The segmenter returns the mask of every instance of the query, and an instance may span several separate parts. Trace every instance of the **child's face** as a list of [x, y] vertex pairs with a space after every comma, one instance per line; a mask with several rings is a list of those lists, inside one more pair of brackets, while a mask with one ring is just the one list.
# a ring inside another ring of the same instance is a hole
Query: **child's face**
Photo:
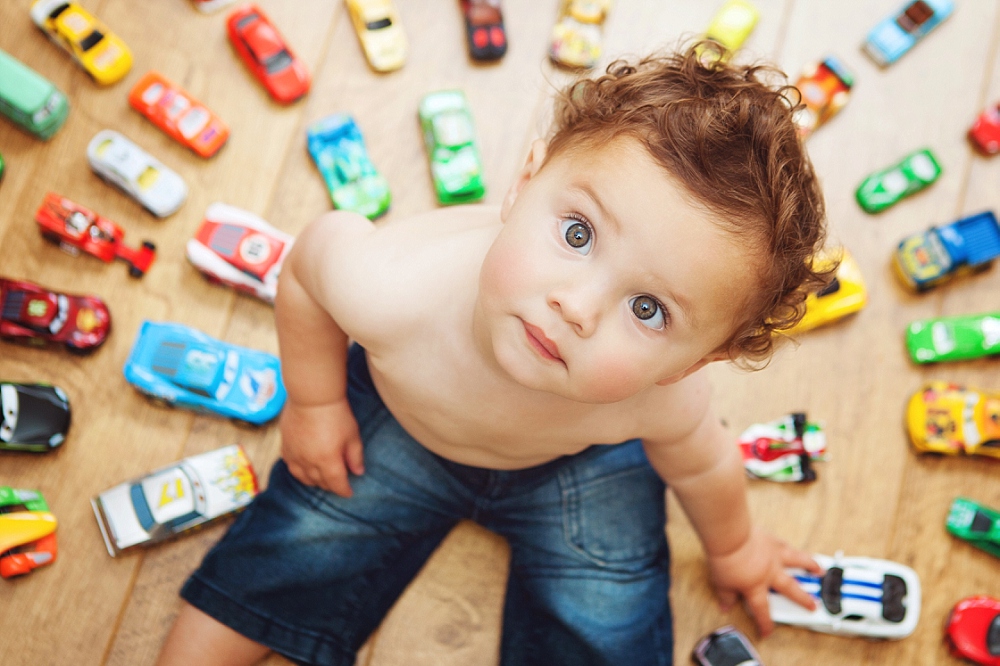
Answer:
[[480, 277], [476, 332], [504, 371], [522, 385], [586, 402], [607, 403], [625, 399], [653, 385], [675, 382], [722, 355], [715, 352], [732, 333], [755, 282], [745, 246], [714, 222], [712, 213], [694, 203], [682, 186], [667, 175], [640, 143], [632, 139], [618, 139], [595, 149], [562, 152], [538, 169], [544, 157], [544, 143], [536, 142], [524, 171], [507, 196], [502, 213], [504, 225], [485, 258]]

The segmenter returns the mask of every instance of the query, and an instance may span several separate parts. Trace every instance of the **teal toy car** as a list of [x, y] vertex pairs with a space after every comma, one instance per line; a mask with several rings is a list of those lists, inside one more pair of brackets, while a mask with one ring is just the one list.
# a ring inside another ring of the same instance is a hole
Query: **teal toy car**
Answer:
[[946, 521], [946, 528], [953, 535], [970, 543], [974, 546], [1000, 558], [1000, 512], [989, 508], [970, 499], [959, 497], [954, 500]]
[[471, 112], [464, 94], [457, 90], [431, 92], [422, 99], [419, 109], [419, 115], [429, 159], [433, 181], [439, 202], [446, 205], [471, 202], [482, 199], [485, 194], [482, 162], [476, 142]]
[[22, 129], [38, 138], [48, 140], [62, 126], [69, 112], [69, 104], [66, 96], [49, 81], [5, 51], [0, 50], [0, 112]]
[[311, 124], [307, 130], [307, 145], [309, 152], [325, 180], [334, 208], [355, 211], [371, 219], [377, 218], [388, 210], [391, 198], [387, 181], [375, 168], [369, 156], [360, 130], [352, 117], [346, 114], [334, 114]]
[[871, 214], [880, 212], [890, 207], [902, 199], [923, 189], [937, 180], [943, 171], [933, 153], [928, 149], [921, 149], [907, 155], [900, 163], [874, 173], [865, 178], [856, 191], [856, 198], [862, 209]]
[[968, 360], [1000, 354], [1000, 312], [993, 313], [948, 317], [914, 321], [908, 327], [906, 333], [906, 344], [912, 360], [916, 363], [929, 363]]

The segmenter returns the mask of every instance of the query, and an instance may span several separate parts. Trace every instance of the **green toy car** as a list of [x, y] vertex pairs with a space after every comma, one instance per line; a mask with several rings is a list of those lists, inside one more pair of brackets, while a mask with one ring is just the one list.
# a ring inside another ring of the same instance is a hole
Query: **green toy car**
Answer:
[[466, 98], [460, 90], [431, 92], [424, 97], [419, 108], [419, 116], [430, 161], [432, 175], [438, 199], [443, 204], [465, 203], [481, 199], [486, 192], [482, 177], [482, 161], [476, 143], [472, 118]]
[[970, 499], [958, 497], [954, 500], [947, 518], [946, 527], [950, 533], [995, 556], [1000, 557], [1000, 512], [991, 509]]
[[994, 355], [1000, 355], [1000, 311], [994, 313], [948, 317], [914, 321], [908, 326], [906, 334], [906, 344], [912, 360], [916, 363], [929, 363], [949, 361], [969, 360]]
[[899, 163], [870, 175], [861, 183], [856, 192], [856, 198], [862, 209], [869, 213], [877, 213], [890, 207], [905, 197], [923, 189], [936, 181], [942, 172], [940, 165], [933, 154], [929, 149], [920, 149], [908, 155]]
[[0, 154], [0, 179], [1, 181], [3, 177], [5, 172], [5, 163], [2, 154]]
[[390, 205], [391, 197], [387, 181], [375, 168], [369, 156], [360, 130], [352, 117], [346, 114], [333, 114], [310, 125], [307, 131], [307, 148], [325, 180], [334, 208], [355, 211], [371, 219], [375, 219], [386, 212]]
[[41, 139], [49, 139], [63, 124], [68, 114], [69, 106], [66, 96], [49, 81], [5, 51], [0, 50], [0, 112], [24, 130]]

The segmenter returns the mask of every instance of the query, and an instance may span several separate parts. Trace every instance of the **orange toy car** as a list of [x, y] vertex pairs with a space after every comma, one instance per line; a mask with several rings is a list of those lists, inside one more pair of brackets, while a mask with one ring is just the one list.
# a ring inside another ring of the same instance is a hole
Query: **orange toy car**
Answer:
[[181, 88], [153, 70], [142, 77], [130, 92], [128, 97], [130, 105], [145, 116], [164, 132], [202, 157], [207, 158], [215, 154], [226, 142], [229, 136], [229, 130], [219, 117]]

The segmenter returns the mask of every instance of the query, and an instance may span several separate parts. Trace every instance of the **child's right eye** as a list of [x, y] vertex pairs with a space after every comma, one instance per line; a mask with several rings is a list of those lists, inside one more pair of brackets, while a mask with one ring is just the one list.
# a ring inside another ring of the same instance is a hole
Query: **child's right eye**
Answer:
[[593, 233], [589, 224], [582, 220], [571, 217], [562, 221], [560, 228], [566, 242], [569, 246], [581, 255], [588, 255], [593, 245]]

